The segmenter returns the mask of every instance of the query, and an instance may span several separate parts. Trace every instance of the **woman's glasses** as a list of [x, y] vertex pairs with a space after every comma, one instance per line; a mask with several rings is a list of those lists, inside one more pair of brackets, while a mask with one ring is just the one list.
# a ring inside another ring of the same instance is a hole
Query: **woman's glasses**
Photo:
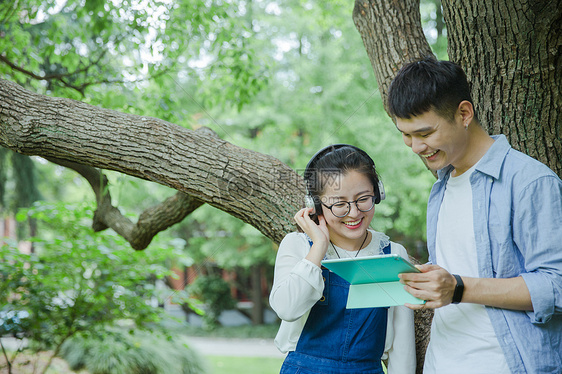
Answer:
[[323, 205], [331, 211], [334, 216], [340, 218], [344, 217], [348, 215], [351, 209], [351, 203], [354, 203], [359, 211], [364, 212], [370, 211], [374, 207], [375, 203], [375, 195], [367, 195], [353, 201], [344, 201], [338, 202], [330, 206], [327, 205], [322, 202], [322, 206]]

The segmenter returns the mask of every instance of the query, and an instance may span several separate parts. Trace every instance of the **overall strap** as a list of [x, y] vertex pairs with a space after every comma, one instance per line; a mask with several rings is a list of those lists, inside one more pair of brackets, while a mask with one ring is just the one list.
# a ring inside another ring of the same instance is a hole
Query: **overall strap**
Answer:
[[383, 248], [383, 253], [386, 254], [391, 254], [391, 244], [389, 241], [389, 244]]

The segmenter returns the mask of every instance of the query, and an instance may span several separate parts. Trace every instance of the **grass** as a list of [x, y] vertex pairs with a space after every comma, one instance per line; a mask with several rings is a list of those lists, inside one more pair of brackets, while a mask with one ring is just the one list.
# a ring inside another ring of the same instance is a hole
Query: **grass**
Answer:
[[278, 374], [283, 362], [283, 358], [255, 357], [235, 357], [213, 356], [207, 356], [205, 357], [209, 365], [211, 372], [207, 374]]
[[[255, 357], [206, 356], [205, 356], [203, 361], [206, 361], [209, 372], [205, 374], [278, 374], [283, 362], [283, 358]], [[39, 361], [37, 367], [42, 367], [46, 361], [48, 352], [41, 352], [39, 358], [34, 354], [22, 354], [14, 365], [15, 373], [22, 374], [30, 374], [39, 372], [33, 368], [35, 361]], [[60, 358], [56, 358], [47, 374], [88, 374], [87, 370], [75, 371], [71, 370], [66, 362]], [[0, 368], [5, 363], [0, 358]], [[4, 369], [0, 369], [0, 374], [4, 372], [5, 366]]]
[[[234, 357], [212, 356], [205, 356], [211, 372], [206, 374], [278, 374], [282, 365], [284, 358], [253, 357]], [[387, 373], [386, 367], [383, 366], [384, 373]]]

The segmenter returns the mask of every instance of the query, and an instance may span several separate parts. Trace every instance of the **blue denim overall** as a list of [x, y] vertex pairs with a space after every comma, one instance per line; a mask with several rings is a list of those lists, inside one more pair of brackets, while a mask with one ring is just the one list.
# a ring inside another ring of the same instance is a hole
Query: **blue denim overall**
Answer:
[[[381, 359], [384, 349], [387, 325], [388, 308], [374, 308], [346, 309], [349, 287], [349, 283], [334, 273], [324, 268], [322, 272], [325, 283], [323, 296], [312, 308], [299, 339], [295, 351], [289, 352], [281, 368], [280, 374], [356, 374], [360, 373], [377, 374], [383, 374]], [[390, 244], [383, 249], [384, 254], [390, 254]]]

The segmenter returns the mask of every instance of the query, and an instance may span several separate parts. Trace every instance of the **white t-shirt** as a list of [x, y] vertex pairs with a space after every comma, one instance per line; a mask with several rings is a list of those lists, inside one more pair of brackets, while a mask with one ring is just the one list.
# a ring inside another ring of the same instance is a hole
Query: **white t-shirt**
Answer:
[[[275, 265], [274, 282], [270, 296], [270, 305], [282, 320], [280, 328], [275, 340], [275, 344], [282, 353], [294, 351], [311, 308], [322, 296], [324, 285], [321, 269], [316, 265], [304, 258], [310, 250], [310, 245], [305, 234], [301, 233], [291, 233], [286, 236], [280, 244]], [[388, 357], [388, 374], [415, 374], [416, 361], [413, 311], [403, 306], [389, 307], [388, 315], [387, 330], [383, 359]], [[347, 251], [338, 247], [328, 247], [327, 258], [350, 257], [360, 257], [376, 255], [381, 253], [382, 248], [391, 243], [391, 253], [396, 253], [407, 259], [408, 255], [404, 247], [399, 244], [390, 242], [388, 236], [370, 229], [372, 236], [371, 242], [358, 253]]]
[[[451, 304], [435, 310], [431, 331], [431, 338], [425, 357], [424, 374], [465, 374], [481, 373], [506, 374], [510, 372], [485, 307], [478, 304], [460, 303], [462, 304]], [[471, 277], [479, 277], [473, 220], [472, 195], [470, 177], [476, 165], [463, 174], [449, 178], [438, 218], [436, 240], [436, 257], [433, 262], [454, 274]]]

